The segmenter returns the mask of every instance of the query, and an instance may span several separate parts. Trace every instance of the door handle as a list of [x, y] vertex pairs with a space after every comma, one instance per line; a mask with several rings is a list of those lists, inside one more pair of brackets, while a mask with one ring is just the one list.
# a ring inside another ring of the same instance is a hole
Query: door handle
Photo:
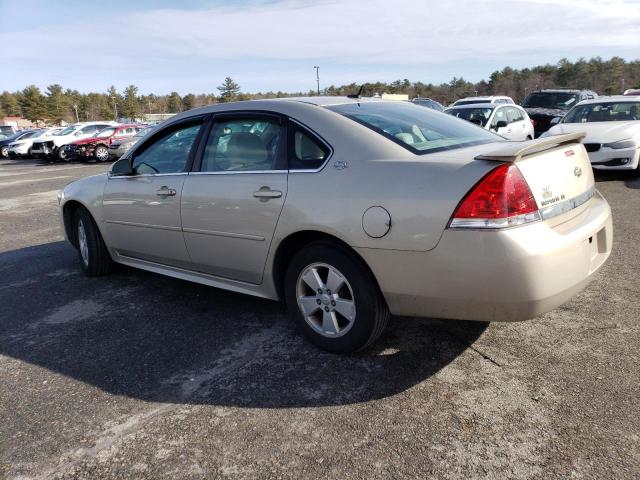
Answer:
[[262, 187], [257, 191], [252, 194], [256, 198], [263, 199], [278, 198], [282, 197], [282, 191], [272, 190], [270, 188], [265, 186], [266, 187]]
[[161, 188], [157, 190], [156, 195], [163, 197], [174, 196], [175, 196], [177, 192], [176, 191], [175, 189], [169, 188], [166, 186], [162, 186]]

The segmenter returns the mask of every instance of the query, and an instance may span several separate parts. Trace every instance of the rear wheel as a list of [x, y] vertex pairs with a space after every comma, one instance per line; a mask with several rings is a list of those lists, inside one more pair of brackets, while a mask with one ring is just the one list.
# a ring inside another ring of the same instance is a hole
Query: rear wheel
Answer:
[[110, 273], [113, 267], [113, 262], [95, 222], [89, 212], [83, 208], [79, 208], [75, 214], [73, 223], [77, 240], [77, 247], [82, 269], [87, 276], [101, 276]]
[[100, 162], [104, 162], [108, 160], [109, 158], [109, 152], [106, 146], [100, 145], [99, 144], [94, 151], [94, 156], [96, 160]]
[[348, 353], [368, 347], [379, 337], [388, 322], [390, 314], [373, 276], [361, 261], [339, 246], [328, 243], [314, 243], [295, 254], [288, 267], [285, 279], [285, 298], [290, 315], [309, 340], [320, 348], [337, 353]]

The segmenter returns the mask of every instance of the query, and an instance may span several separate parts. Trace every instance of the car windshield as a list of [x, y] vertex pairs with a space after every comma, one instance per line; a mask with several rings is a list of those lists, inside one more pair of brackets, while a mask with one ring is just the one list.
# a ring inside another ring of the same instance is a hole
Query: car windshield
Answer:
[[491, 100], [487, 99], [481, 99], [479, 100], [460, 100], [454, 103], [454, 106], [464, 105], [475, 104], [491, 103]]
[[94, 135], [93, 138], [102, 138], [111, 136], [115, 132], [116, 128], [105, 128]]
[[579, 123], [596, 122], [621, 121], [640, 120], [640, 102], [608, 102], [604, 103], [595, 103], [575, 106], [563, 119], [561, 123]]
[[445, 113], [463, 119], [481, 126], [485, 126], [489, 119], [493, 110], [492, 108], [486, 108], [478, 107], [476, 108], [455, 108], [446, 110]]
[[579, 99], [579, 95], [574, 93], [554, 92], [536, 92], [527, 96], [522, 105], [524, 108], [543, 108], [568, 110], [576, 104]]
[[37, 137], [40, 133], [40, 131], [31, 131], [27, 132], [22, 132], [17, 138], [16, 136], [16, 140], [23, 140], [25, 139]]
[[70, 126], [65, 128], [59, 132], [54, 134], [54, 135], [59, 136], [63, 136], [71, 134], [75, 131], [77, 127], [73, 126]]
[[328, 106], [328, 109], [341, 114], [375, 131], [415, 153], [423, 154], [500, 141], [499, 137], [470, 123], [459, 120], [435, 111], [406, 102], [365, 102]]
[[4, 135], [0, 133], [0, 140], [14, 140], [20, 136], [24, 132], [20, 132], [16, 133]]

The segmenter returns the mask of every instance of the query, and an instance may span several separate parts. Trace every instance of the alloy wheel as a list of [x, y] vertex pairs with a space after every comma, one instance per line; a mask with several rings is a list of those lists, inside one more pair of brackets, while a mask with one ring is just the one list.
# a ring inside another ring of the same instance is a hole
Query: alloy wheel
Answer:
[[81, 256], [83, 261], [87, 267], [89, 263], [89, 251], [86, 233], [84, 225], [82, 220], [79, 220], [78, 225], [78, 244]]
[[106, 147], [98, 147], [95, 152], [95, 156], [98, 161], [103, 162], [107, 160], [109, 156], [109, 153]]
[[298, 306], [305, 320], [316, 332], [325, 337], [335, 338], [346, 334], [353, 326], [356, 316], [356, 308], [354, 295], [351, 286], [346, 278], [339, 270], [332, 266], [324, 263], [313, 263], [302, 270], [298, 278], [296, 296]]

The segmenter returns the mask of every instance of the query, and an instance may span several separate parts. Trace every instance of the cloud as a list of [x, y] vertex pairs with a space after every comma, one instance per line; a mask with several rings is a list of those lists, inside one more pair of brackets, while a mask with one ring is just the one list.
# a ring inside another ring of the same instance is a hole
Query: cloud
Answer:
[[292, 65], [320, 62], [370, 70], [375, 65], [382, 69], [415, 69], [421, 66], [502, 57], [506, 64], [535, 52], [548, 52], [552, 61], [568, 52], [591, 56], [590, 51], [629, 49], [640, 45], [640, 4], [636, 1], [615, 0], [589, 1], [565, 0], [461, 0], [454, 2], [355, 0], [312, 2], [296, 0], [228, 4], [212, 8], [182, 9], [155, 9], [109, 15], [100, 12], [99, 21], [87, 21], [88, 15], [66, 18], [54, 26], [31, 26], [27, 21], [22, 31], [0, 35], [0, 40], [16, 47], [2, 53], [3, 59], [24, 69], [24, 74], [38, 69], [78, 76], [96, 69], [106, 74], [114, 70], [101, 67], [106, 65], [135, 72], [133, 77], [150, 78], [165, 73], [172, 78], [177, 73], [195, 75], [200, 64], [203, 71], [227, 67], [246, 72], [272, 62], [283, 68], [281, 75], [286, 76]]

